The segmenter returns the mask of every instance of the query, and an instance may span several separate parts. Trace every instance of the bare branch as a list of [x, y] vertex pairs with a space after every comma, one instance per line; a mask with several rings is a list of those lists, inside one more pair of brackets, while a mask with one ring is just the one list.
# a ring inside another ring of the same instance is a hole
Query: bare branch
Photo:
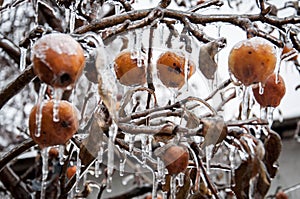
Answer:
[[12, 82], [3, 89], [5, 90], [0, 91], [0, 109], [14, 96], [22, 90], [27, 84], [31, 82], [31, 81], [35, 76], [34, 72], [33, 71], [33, 67], [34, 66], [30, 65]]
[[29, 149], [36, 144], [35, 143], [33, 140], [29, 139], [28, 139], [22, 143], [15, 148], [7, 153], [1, 158], [0, 163], [0, 171], [12, 160], [24, 152]]

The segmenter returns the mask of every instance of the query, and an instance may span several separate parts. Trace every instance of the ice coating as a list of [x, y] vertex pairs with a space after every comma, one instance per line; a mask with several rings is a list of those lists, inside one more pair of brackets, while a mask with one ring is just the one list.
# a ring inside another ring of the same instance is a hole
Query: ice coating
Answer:
[[33, 55], [38, 57], [40, 58], [44, 58], [45, 54], [45, 53], [48, 49], [52, 49], [54, 51], [58, 54], [62, 54], [63, 53], [69, 55], [76, 55], [78, 47], [80, 47], [78, 43], [74, 42], [67, 42], [69, 41], [73, 41], [74, 39], [70, 36], [66, 34], [58, 33], [53, 33], [44, 36], [36, 42], [34, 47], [33, 50]]
[[229, 71], [233, 74], [235, 78], [241, 82], [246, 86], [248, 86], [252, 84], [262, 82], [260, 83], [264, 84], [266, 80], [274, 71], [277, 63], [276, 50], [274, 46], [270, 42], [263, 38], [255, 37], [250, 39], [241, 41], [234, 46], [230, 52], [228, 60]]
[[244, 40], [237, 43], [233, 48], [234, 49], [238, 49], [242, 46], [244, 45], [245, 46], [249, 46], [254, 48], [252, 49], [256, 49], [260, 47], [260, 46], [264, 46], [264, 45], [268, 46], [273, 49], [272, 52], [274, 55], [275, 57], [276, 55], [276, 49], [272, 47], [274, 45], [269, 41], [260, 37], [254, 37], [247, 40]]

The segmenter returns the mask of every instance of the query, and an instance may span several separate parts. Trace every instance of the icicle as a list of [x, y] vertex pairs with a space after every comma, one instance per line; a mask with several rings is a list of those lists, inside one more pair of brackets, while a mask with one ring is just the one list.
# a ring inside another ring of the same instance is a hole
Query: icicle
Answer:
[[103, 152], [104, 154], [103, 146], [101, 146], [98, 152], [97, 161], [98, 159], [99, 163], [102, 163], [103, 161]]
[[136, 59], [137, 57], [137, 42], [138, 44], [137, 38], [138, 40], [137, 35], [137, 31], [132, 31], [131, 33], [130, 31], [130, 35], [129, 38], [133, 40], [133, 41], [130, 47], [131, 49], [131, 59]]
[[65, 20], [67, 26], [70, 22], [70, 10], [71, 9], [67, 8], [65, 10]]
[[75, 28], [76, 13], [77, 7], [80, 2], [81, 1], [76, 0], [75, 1], [70, 7], [70, 19], [69, 23], [70, 33], [73, 33]]
[[269, 127], [271, 128], [271, 127], [273, 123], [273, 114], [274, 108], [272, 107], [267, 107], [267, 119]]
[[155, 171], [152, 171], [153, 177], [152, 193], [152, 199], [157, 199], [157, 189], [159, 181], [157, 179], [155, 173]]
[[64, 153], [65, 149], [65, 145], [59, 145], [59, 161], [60, 165], [63, 165], [65, 160], [65, 154]]
[[124, 176], [125, 166], [127, 158], [127, 156], [125, 152], [124, 155], [124, 159], [122, 159], [124, 160], [120, 159], [120, 176]]
[[212, 152], [214, 147], [214, 145], [210, 144], [212, 145], [206, 146], [205, 150], [206, 156], [206, 168], [207, 174], [210, 174], [210, 161], [212, 156]]
[[109, 193], [112, 192], [112, 176], [111, 175], [107, 177], [106, 187], [106, 191]]
[[149, 135], [148, 138], [148, 144], [147, 151], [150, 157], [152, 156], [152, 143], [153, 139], [154, 139], [152, 135]]
[[184, 74], [185, 82], [187, 86], [186, 87], [186, 91], [188, 91], [188, 80], [189, 68], [190, 70], [189, 66], [188, 61], [189, 63], [189, 58], [188, 53], [185, 53], [185, 57], [184, 70]]
[[250, 87], [244, 87], [243, 97], [242, 106], [242, 110], [241, 119], [244, 120], [248, 118], [249, 101], [249, 97]]
[[146, 135], [141, 135], [141, 143], [142, 157], [142, 166], [145, 166], [146, 162], [147, 145], [146, 142], [147, 142], [147, 138]]
[[37, 105], [36, 116], [36, 126], [37, 126], [35, 134], [36, 137], [40, 137], [41, 133], [42, 117], [42, 111], [44, 103], [44, 97], [47, 87], [47, 85], [45, 84], [41, 84], [41, 86], [39, 92]]
[[113, 124], [110, 128], [109, 133], [108, 148], [107, 173], [107, 192], [111, 192], [112, 177], [114, 169], [114, 144], [115, 138], [117, 134], [118, 128], [116, 124], [114, 122]]
[[39, 4], [40, 0], [33, 0], [34, 13], [35, 23], [37, 26], [38, 24], [38, 18]]
[[262, 107], [260, 109], [260, 119], [264, 120], [267, 119], [267, 113], [266, 108]]
[[77, 153], [76, 164], [76, 182], [75, 191], [77, 194], [80, 190], [79, 184], [81, 171], [81, 160], [79, 155], [80, 153], [80, 149], [77, 149]]
[[235, 169], [236, 165], [235, 158], [235, 154], [236, 150], [234, 146], [233, 148], [232, 145], [230, 148], [229, 157], [231, 172], [231, 186], [234, 187], [235, 185]]
[[180, 173], [176, 176], [177, 182], [178, 180], [178, 184], [181, 188], [184, 184], [184, 180], [185, 174], [181, 172], [182, 173]]
[[166, 176], [165, 170], [165, 166], [163, 161], [158, 157], [157, 160], [157, 181], [160, 182], [162, 183], [160, 184], [165, 184], [165, 174]]
[[262, 95], [263, 95], [264, 91], [264, 88], [261, 82], [259, 82], [259, 94]]
[[115, 9], [115, 13], [116, 15], [120, 14], [121, 9], [122, 5], [118, 2], [115, 1], [114, 4]]
[[262, 128], [263, 127], [259, 126], [255, 129], [255, 136], [258, 140], [259, 139], [261, 138], [261, 134]]
[[43, 199], [44, 199], [46, 195], [47, 181], [48, 173], [49, 169], [48, 166], [49, 150], [51, 148], [47, 147], [44, 147], [46, 148], [43, 148], [41, 152], [42, 162], [42, 176], [41, 191], [40, 198]]
[[123, 178], [122, 179], [122, 185], [126, 186], [127, 185], [129, 181], [134, 179], [134, 175], [132, 174], [133, 175], [129, 175]]
[[21, 71], [23, 71], [26, 67], [26, 61], [27, 49], [23, 47], [21, 47], [20, 50], [20, 66], [19, 66]]
[[168, 192], [166, 191], [162, 191], [162, 198], [164, 199], [168, 199]]
[[143, 35], [143, 29], [137, 29], [136, 32], [137, 32], [136, 35], [137, 39], [136, 37], [136, 43], [137, 41], [136, 45], [137, 59], [137, 65], [138, 67], [142, 67], [143, 62], [142, 53], [142, 43], [143, 37], [142, 39]]
[[98, 178], [102, 173], [102, 169], [101, 171], [100, 165], [103, 161], [103, 149], [102, 142], [97, 155], [97, 160], [95, 162], [95, 177]]
[[94, 173], [95, 171], [95, 177], [98, 178], [102, 173], [100, 168], [100, 164], [101, 164], [98, 159], [97, 161], [96, 159], [95, 164], [95, 168]]
[[54, 102], [53, 107], [53, 122], [59, 122], [59, 106], [60, 100], [62, 96], [64, 90], [60, 88], [54, 88], [53, 93]]
[[171, 195], [171, 199], [176, 199], [176, 177], [175, 176], [171, 176], [170, 183], [170, 189]]
[[128, 139], [129, 149], [129, 151], [132, 156], [134, 146], [135, 136], [135, 135], [128, 134], [129, 138], [128, 136], [129, 141]]
[[255, 196], [256, 194], [257, 189], [256, 186], [258, 176], [256, 176], [252, 178], [249, 183], [249, 192], [248, 196], [249, 194], [249, 199], [254, 199], [258, 197]]
[[160, 44], [163, 45], [164, 43], [164, 24], [158, 24], [160, 28], [159, 30], [159, 34]]

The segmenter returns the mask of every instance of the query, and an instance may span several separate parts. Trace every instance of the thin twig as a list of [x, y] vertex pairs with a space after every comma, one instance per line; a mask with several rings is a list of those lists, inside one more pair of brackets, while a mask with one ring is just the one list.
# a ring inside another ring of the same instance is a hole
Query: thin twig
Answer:
[[188, 10], [190, 12], [197, 12], [198, 10], [210, 7], [214, 5], [220, 7], [224, 5], [223, 1], [217, 0], [209, 0], [211, 1], [206, 1]]
[[214, 97], [215, 94], [221, 90], [227, 87], [232, 81], [231, 79], [228, 79], [226, 80], [219, 85], [213, 92], [208, 95], [210, 96], [208, 96], [203, 100], [207, 101]]

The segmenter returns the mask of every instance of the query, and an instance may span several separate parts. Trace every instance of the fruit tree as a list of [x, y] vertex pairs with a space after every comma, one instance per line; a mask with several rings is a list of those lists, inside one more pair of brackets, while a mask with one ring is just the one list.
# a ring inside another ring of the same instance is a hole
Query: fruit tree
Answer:
[[272, 130], [273, 114], [285, 97], [287, 86], [283, 72], [288, 66], [297, 74], [300, 70], [297, 56], [300, 49], [300, 18], [298, 1], [244, 0], [103, 0], [0, 0], [0, 53], [1, 77], [0, 92], [0, 197], [27, 198], [190, 198], [248, 198], [283, 197], [284, 191], [268, 193], [273, 179], [278, 171], [278, 159], [282, 146], [280, 136]]

